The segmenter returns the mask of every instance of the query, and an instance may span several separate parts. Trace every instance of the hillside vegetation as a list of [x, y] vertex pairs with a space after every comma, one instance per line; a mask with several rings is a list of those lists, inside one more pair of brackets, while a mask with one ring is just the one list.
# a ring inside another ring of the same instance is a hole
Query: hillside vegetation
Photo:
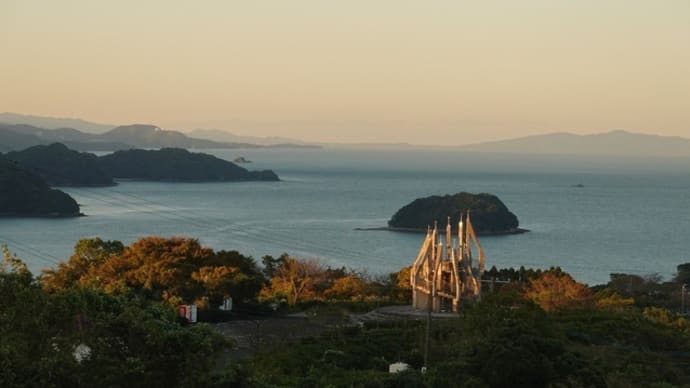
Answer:
[[[484, 288], [482, 301], [464, 303], [458, 318], [432, 319], [428, 330], [424, 321], [414, 316], [380, 315], [358, 324], [351, 319], [372, 306], [410, 301], [409, 268], [377, 279], [342, 268], [329, 268], [316, 259], [301, 259], [283, 255], [277, 258], [263, 257], [263, 271], [253, 259], [232, 251], [214, 252], [194, 239], [147, 237], [125, 247], [121, 242], [92, 239], [79, 241], [71, 258], [35, 279], [19, 259], [7, 252], [0, 266], [0, 292], [5, 296], [0, 324], [4, 339], [0, 348], [0, 386], [87, 386], [324, 387], [681, 387], [690, 385], [690, 323], [679, 312], [682, 284], [690, 278], [690, 264], [678, 265], [678, 276], [664, 283], [654, 278], [612, 273], [609, 284], [588, 288], [561, 270], [495, 269], [487, 270], [486, 277], [511, 281], [493, 290]], [[205, 323], [185, 327], [185, 321], [173, 315], [177, 303], [198, 303], [202, 320], [231, 319], [222, 325], [225, 338]], [[253, 351], [239, 360], [226, 356], [233, 339], [252, 342]], [[218, 310], [220, 298], [231, 295], [236, 302], [232, 314]], [[411, 369], [397, 374], [388, 374], [388, 365], [400, 361], [407, 363]], [[313, 331], [305, 336], [292, 336], [301, 324]], [[303, 311], [305, 318], [281, 317], [283, 312]], [[239, 337], [230, 334], [249, 323], [249, 330]]]

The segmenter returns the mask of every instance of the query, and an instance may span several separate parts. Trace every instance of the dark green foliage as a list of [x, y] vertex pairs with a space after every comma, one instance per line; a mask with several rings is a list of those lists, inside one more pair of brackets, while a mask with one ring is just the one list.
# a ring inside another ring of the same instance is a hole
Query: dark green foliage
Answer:
[[[681, 304], [682, 282], [678, 281], [666, 282], [661, 282], [657, 275], [650, 275], [643, 277], [638, 275], [614, 273], [610, 275], [611, 279], [606, 287], [614, 291], [618, 294], [624, 297], [634, 298], [635, 305], [641, 308], [653, 306], [666, 308], [673, 310], [680, 310]], [[683, 278], [683, 274], [682, 264], [679, 268], [678, 280]]]
[[[210, 379], [216, 353], [229, 344], [208, 326], [183, 327], [178, 323], [173, 310], [162, 305], [123, 295], [115, 296], [88, 289], [72, 289], [50, 294], [43, 291], [28, 272], [2, 267], [0, 271], [0, 332], [2, 336], [0, 343], [0, 387], [147, 387], [200, 386]], [[80, 362], [73, 354], [78, 345], [87, 345], [91, 352]]]
[[493, 195], [484, 193], [476, 194], [463, 192], [452, 195], [436, 196], [416, 199], [396, 212], [388, 223], [389, 227], [416, 229], [425, 229], [437, 222], [442, 226], [446, 226], [447, 218], [451, 217], [451, 224], [455, 230], [461, 213], [465, 214], [470, 211], [471, 219], [477, 233], [482, 234], [505, 233], [517, 230], [519, 223], [517, 217], [507, 209], [500, 199]]
[[[204, 264], [208, 266], [224, 266], [236, 268], [236, 272], [234, 276], [227, 278], [227, 281], [223, 282], [221, 289], [215, 294], [221, 296], [225, 294], [232, 296], [235, 302], [247, 303], [255, 299], [264, 284], [265, 279], [261, 270], [253, 258], [245, 256], [236, 251], [228, 251], [220, 250]], [[215, 300], [219, 305], [222, 300]]]
[[675, 282], [682, 284], [686, 284], [690, 283], [690, 263], [685, 263], [677, 266], [677, 274], [675, 278]]
[[0, 216], [55, 216], [60, 217], [80, 215], [78, 205], [74, 199], [62, 191], [52, 189], [38, 176], [17, 166], [14, 162], [7, 160], [0, 156]]
[[[217, 352], [229, 345], [217, 332], [204, 325], [185, 327], [179, 324], [173, 310], [166, 306], [123, 295], [115, 296], [89, 289], [69, 289], [54, 293], [45, 292], [21, 263], [5, 253], [5, 264], [0, 267], [0, 332], [2, 336], [0, 343], [0, 387], [143, 387], [198, 386], [211, 376]], [[75, 355], [75, 350], [82, 345], [91, 349], [80, 361]]]
[[176, 148], [165, 148], [158, 150], [145, 150], [135, 149], [124, 151], [119, 151], [99, 158], [102, 167], [116, 178], [162, 181], [186, 181], [193, 182], [216, 181], [275, 181], [279, 180], [276, 174], [269, 170], [259, 171], [249, 171], [232, 163], [207, 154], [199, 153], [192, 153], [184, 149]]
[[392, 376], [388, 374], [388, 365], [399, 360], [414, 360], [416, 369], [420, 367], [421, 357], [418, 349], [409, 349], [409, 343], [419, 344], [420, 325], [416, 322], [406, 323], [400, 322], [388, 328], [344, 328], [335, 330], [325, 334], [316, 339], [304, 339], [300, 345], [276, 349], [258, 356], [247, 364], [249, 374], [244, 377], [250, 386], [290, 386], [311, 387], [334, 386], [377, 387], [424, 387], [420, 373], [414, 371]]
[[49, 145], [39, 145], [20, 151], [11, 152], [7, 154], [7, 158], [16, 161], [22, 167], [43, 177], [49, 185], [66, 186], [109, 186], [115, 184], [111, 176], [100, 167], [97, 155], [71, 150], [61, 143], [56, 143]]
[[[341, 328], [290, 346], [262, 353], [236, 368], [242, 372], [233, 375], [238, 386], [329, 386], [381, 387], [394, 386], [454, 387], [621, 387], [685, 386], [690, 383], [690, 336], [679, 325], [674, 316], [663, 311], [603, 310], [592, 307], [560, 313], [547, 313], [538, 306], [523, 297], [518, 287], [505, 287], [476, 304], [465, 306], [459, 319], [437, 319], [432, 322], [428, 371], [425, 375], [417, 372], [423, 363], [424, 321], [394, 320], [367, 324], [362, 328]], [[415, 371], [394, 375], [386, 374], [387, 365], [398, 360], [409, 363]], [[546, 273], [557, 274], [559, 270], [553, 269]]]

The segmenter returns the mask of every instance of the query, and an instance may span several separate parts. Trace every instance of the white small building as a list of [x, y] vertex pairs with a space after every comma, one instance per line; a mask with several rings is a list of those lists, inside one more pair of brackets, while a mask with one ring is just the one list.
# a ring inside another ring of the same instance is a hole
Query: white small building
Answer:
[[402, 362], [395, 362], [397, 363], [390, 364], [389, 367], [389, 373], [397, 373], [401, 372], [410, 368], [410, 365], [406, 363]]

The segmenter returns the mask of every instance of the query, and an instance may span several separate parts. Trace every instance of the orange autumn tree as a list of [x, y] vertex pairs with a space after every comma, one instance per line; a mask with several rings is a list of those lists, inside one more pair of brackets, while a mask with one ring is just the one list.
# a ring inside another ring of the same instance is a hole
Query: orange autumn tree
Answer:
[[551, 312], [584, 308], [591, 306], [593, 302], [593, 295], [590, 289], [586, 285], [576, 282], [570, 275], [559, 270], [550, 270], [535, 278], [531, 279], [525, 288], [524, 293], [525, 297], [531, 300], [540, 306], [544, 311]]
[[364, 300], [366, 296], [370, 293], [369, 286], [365, 280], [355, 274], [348, 274], [344, 276], [334, 279], [330, 285], [330, 287], [324, 291], [324, 298], [332, 300]]
[[195, 303], [205, 306], [218, 306], [226, 295], [239, 302], [253, 300], [264, 283], [264, 278], [255, 261], [234, 251], [214, 251], [201, 245], [197, 239], [181, 237], [145, 237], [126, 247], [119, 242], [103, 241], [99, 239], [83, 240], [77, 243], [74, 254], [67, 263], [60, 263], [56, 269], [43, 272], [43, 288], [51, 292], [72, 288], [93, 288], [115, 293], [132, 291], [149, 299], [164, 301], [172, 305], [183, 303]]
[[282, 302], [293, 305], [309, 301], [360, 301], [375, 298], [377, 289], [380, 285], [371, 280], [367, 275], [344, 267], [338, 268], [331, 268], [317, 258], [294, 258], [284, 253], [278, 259], [268, 256], [263, 258], [266, 276], [269, 280], [261, 291], [260, 296], [260, 301], [269, 301]]
[[289, 305], [293, 305], [306, 298], [311, 298], [315, 296], [316, 292], [316, 286], [324, 280], [325, 272], [325, 266], [317, 259], [296, 259], [283, 254], [277, 261], [277, 265], [273, 271], [270, 282], [261, 292], [261, 298], [265, 300], [272, 299], [280, 299], [285, 298]]
[[84, 287], [94, 286], [97, 287], [102, 283], [98, 268], [109, 259], [116, 256], [121, 255], [124, 250], [124, 245], [118, 241], [105, 241], [100, 238], [94, 238], [92, 239], [84, 239], [77, 242], [75, 246], [73, 255], [65, 262], [58, 263], [57, 268], [44, 270], [41, 280], [41, 284], [44, 290], [51, 292], [69, 288], [78, 285]]

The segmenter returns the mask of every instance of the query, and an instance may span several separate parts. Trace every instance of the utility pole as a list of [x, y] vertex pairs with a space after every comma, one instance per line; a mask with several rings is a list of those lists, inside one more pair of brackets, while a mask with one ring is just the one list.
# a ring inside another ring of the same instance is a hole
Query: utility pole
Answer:
[[681, 290], [681, 314], [684, 315], [685, 315], [686, 311], [685, 303], [686, 289], [686, 284], [683, 284]]
[[422, 373], [425, 373], [428, 368], [428, 359], [430, 336], [430, 330], [432, 310], [433, 297], [432, 296], [431, 290], [430, 290], [428, 298], [427, 308], [426, 327], [425, 339], [424, 358], [424, 366], [422, 369]]

